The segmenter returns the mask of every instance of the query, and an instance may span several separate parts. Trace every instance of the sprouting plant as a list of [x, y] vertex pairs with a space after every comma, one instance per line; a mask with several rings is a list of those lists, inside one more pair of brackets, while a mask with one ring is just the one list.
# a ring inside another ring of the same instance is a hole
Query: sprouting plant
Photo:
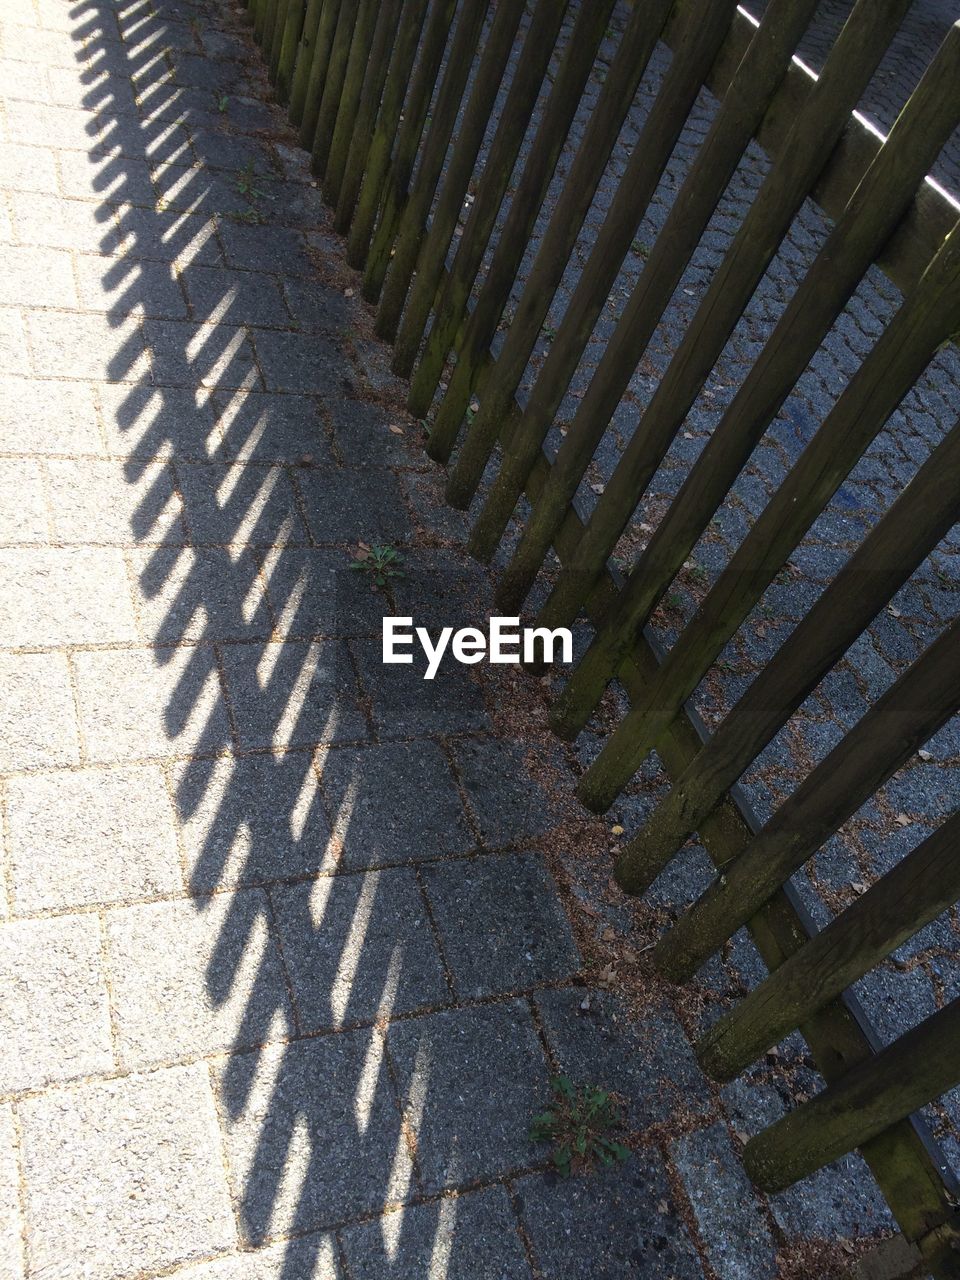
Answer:
[[264, 191], [257, 185], [259, 177], [255, 170], [253, 162], [251, 160], [238, 171], [236, 178], [236, 187], [239, 193], [249, 199], [255, 199], [264, 197]]
[[251, 207], [244, 210], [235, 210], [228, 213], [225, 216], [233, 221], [250, 225], [258, 225], [263, 224], [266, 220], [263, 214]]
[[648, 245], [639, 239], [636, 239], [631, 246], [634, 253], [644, 260], [649, 256], [650, 249]]
[[557, 331], [552, 325], [543, 325], [543, 332], [544, 338], [548, 341], [552, 341], [556, 336]]
[[369, 577], [373, 588], [384, 588], [391, 578], [404, 576], [401, 568], [402, 558], [396, 548], [389, 544], [376, 544], [370, 545], [360, 542], [358, 546], [356, 558], [349, 564], [352, 570], [366, 573]]
[[218, 94], [216, 97], [216, 103], [218, 112], [222, 114], [227, 111], [229, 103], [229, 96], [226, 94]]
[[598, 1163], [605, 1166], [627, 1159], [630, 1153], [628, 1148], [611, 1136], [623, 1127], [622, 1106], [613, 1094], [596, 1086], [574, 1086], [568, 1077], [561, 1075], [550, 1080], [555, 1102], [534, 1120], [530, 1130], [531, 1141], [552, 1143], [551, 1159], [558, 1172], [565, 1177], [578, 1168], [590, 1169]]

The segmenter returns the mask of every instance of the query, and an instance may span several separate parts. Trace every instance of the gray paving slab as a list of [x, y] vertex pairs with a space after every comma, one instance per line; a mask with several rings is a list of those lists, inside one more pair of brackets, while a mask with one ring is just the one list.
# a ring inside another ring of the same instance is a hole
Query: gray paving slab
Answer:
[[[393, 1022], [386, 1041], [396, 1068], [405, 1115], [416, 1137], [417, 1158], [425, 1190], [432, 1192], [487, 1181], [534, 1164], [539, 1155], [528, 1137], [529, 1124], [538, 1106], [547, 1096], [547, 1067], [526, 1002], [518, 1000]], [[504, 1080], [512, 1081], [510, 1089], [501, 1088]]]
[[182, 884], [172, 806], [162, 774], [155, 766], [34, 773], [9, 779], [6, 786], [9, 874], [12, 901], [18, 913], [71, 909], [112, 901], [135, 900], [180, 892]]
[[25, 1274], [24, 1265], [21, 1210], [19, 1188], [19, 1172], [17, 1158], [17, 1138], [12, 1109], [8, 1103], [0, 1106], [0, 1280], [22, 1280]]
[[6, 646], [40, 647], [132, 641], [136, 634], [128, 580], [121, 552], [117, 548], [85, 547], [0, 548], [0, 626]]
[[314, 1230], [380, 1211], [384, 1205], [404, 1203], [412, 1191], [413, 1170], [379, 1043], [380, 1031], [370, 1028], [314, 1038], [285, 1046], [269, 1046], [258, 1053], [235, 1055], [215, 1071], [215, 1085], [224, 1123], [224, 1142], [243, 1235], [256, 1244], [271, 1237]]
[[670, 1189], [662, 1160], [655, 1149], [634, 1154], [624, 1165], [596, 1175], [560, 1180], [553, 1176], [538, 1174], [516, 1180], [515, 1195], [536, 1263], [546, 1280], [558, 1280], [571, 1275], [588, 1274], [601, 1280], [626, 1280], [634, 1276], [669, 1277], [673, 1280], [700, 1280], [704, 1273]]
[[0, 925], [0, 1029], [0, 1094], [39, 1089], [56, 1082], [112, 1069], [113, 1062], [106, 983], [102, 965], [100, 931], [96, 916], [86, 916], [8, 921]]
[[118, 1280], [145, 1268], [160, 1270], [233, 1247], [237, 1236], [219, 1149], [219, 1137], [206, 1067], [198, 1065], [52, 1091], [21, 1103], [22, 1157], [25, 1180], [28, 1263], [33, 1275], [94, 1274], [106, 1280]]
[[269, 906], [263, 890], [252, 889], [214, 895], [201, 901], [183, 899], [112, 909], [106, 916], [106, 951], [110, 977], [115, 1031], [119, 1060], [127, 1070], [207, 1055], [219, 1050], [242, 1050], [285, 1035], [292, 1020], [277, 946], [269, 927]]
[[579, 967], [579, 957], [553, 880], [541, 854], [534, 852], [470, 858], [423, 868], [424, 881], [458, 994], [467, 999], [528, 988], [540, 982], [568, 980]]
[[438, 745], [424, 741], [413, 745], [389, 744], [358, 749], [332, 749], [318, 755], [321, 784], [336, 836], [341, 843], [343, 865], [351, 869], [415, 862], [433, 857], [465, 853], [476, 844], [446, 759]]
[[344, 1251], [351, 1274], [358, 1280], [385, 1280], [398, 1274], [421, 1277], [425, 1280], [528, 1280], [533, 1274], [523, 1248], [508, 1193], [500, 1186], [415, 1207], [371, 1222], [348, 1227], [341, 1234]]
[[424, 901], [412, 869], [397, 868], [350, 875], [324, 876], [314, 881], [275, 889], [272, 895], [279, 938], [301, 1024], [307, 1033], [448, 1004], [450, 995]]

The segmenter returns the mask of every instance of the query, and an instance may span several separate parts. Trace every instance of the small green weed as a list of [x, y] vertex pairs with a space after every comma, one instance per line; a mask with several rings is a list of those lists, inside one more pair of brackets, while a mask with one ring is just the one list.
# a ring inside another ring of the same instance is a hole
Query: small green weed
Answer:
[[222, 114], [226, 113], [230, 100], [228, 94], [220, 94], [216, 96], [216, 104], [218, 112]]
[[551, 1160], [561, 1176], [567, 1177], [577, 1168], [590, 1169], [598, 1163], [604, 1166], [628, 1159], [629, 1149], [609, 1135], [622, 1128], [623, 1122], [622, 1106], [614, 1095], [595, 1086], [574, 1086], [568, 1077], [561, 1075], [550, 1080], [554, 1096], [554, 1103], [533, 1121], [530, 1131], [531, 1141], [552, 1143]]
[[257, 185], [260, 177], [256, 172], [252, 160], [238, 171], [235, 182], [236, 188], [241, 195], [251, 200], [263, 198], [266, 193]]
[[350, 564], [351, 569], [368, 575], [373, 589], [386, 587], [390, 579], [405, 576], [401, 568], [402, 558], [396, 548], [389, 544], [372, 544], [359, 543], [356, 558]]

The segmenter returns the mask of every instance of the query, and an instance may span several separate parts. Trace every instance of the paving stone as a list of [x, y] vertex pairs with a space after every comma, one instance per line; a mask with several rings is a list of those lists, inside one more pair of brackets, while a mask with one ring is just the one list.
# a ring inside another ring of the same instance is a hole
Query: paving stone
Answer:
[[449, 658], [442, 662], [434, 680], [422, 679], [426, 664], [422, 652], [414, 658], [414, 665], [385, 665], [382, 660], [382, 639], [353, 641], [352, 647], [357, 659], [362, 682], [372, 699], [373, 715], [381, 736], [403, 738], [432, 734], [466, 733], [487, 730], [491, 727], [480, 686], [471, 679], [468, 668]]
[[630, 1280], [634, 1277], [669, 1277], [673, 1280], [699, 1280], [704, 1274], [674, 1201], [662, 1161], [656, 1149], [633, 1154], [625, 1164], [585, 1176], [562, 1180], [550, 1175], [533, 1174], [514, 1183], [525, 1230], [531, 1242], [534, 1259], [544, 1280], [562, 1280], [573, 1275], [589, 1275], [592, 1280]]
[[202, 398], [207, 393], [185, 388], [159, 388], [144, 384], [137, 385], [101, 383], [96, 387], [106, 451], [125, 459], [124, 474], [134, 480], [142, 473], [144, 460], [173, 457], [207, 461], [219, 442], [212, 405]]
[[60, 909], [179, 892], [181, 881], [170, 801], [158, 768], [130, 768], [43, 773], [8, 780], [7, 808], [10, 879], [16, 911], [27, 912]]
[[286, 331], [259, 329], [253, 335], [257, 357], [266, 387], [270, 390], [303, 393], [329, 392], [336, 384], [342, 358], [335, 347], [325, 339], [297, 331]]
[[373, 1028], [339, 1033], [235, 1056], [220, 1067], [217, 1074], [221, 1110], [225, 1115], [225, 1149], [244, 1234], [255, 1242], [294, 1231], [310, 1231], [381, 1210], [387, 1204], [405, 1200], [411, 1189], [412, 1169], [382, 1053], [379, 1031]]
[[[120, 249], [121, 236], [112, 210], [109, 206], [81, 200], [67, 200], [60, 196], [16, 191], [10, 195], [10, 204], [17, 238], [21, 244], [66, 250], [81, 250], [106, 254], [115, 253]], [[25, 305], [69, 306], [76, 293], [72, 289], [57, 296], [61, 300], [33, 302], [25, 298], [20, 300]], [[48, 255], [35, 252], [32, 257], [35, 267], [41, 267]], [[50, 263], [55, 270], [63, 257], [58, 254]]]
[[24, 1265], [21, 1214], [19, 1196], [19, 1178], [16, 1153], [17, 1141], [11, 1106], [0, 1104], [0, 1280], [23, 1280], [25, 1274]]
[[[378, 465], [388, 467], [411, 467], [421, 470], [430, 465], [423, 450], [419, 431], [404, 414], [389, 411], [382, 406], [349, 398], [332, 401], [329, 409], [335, 440], [341, 456], [347, 465]], [[400, 434], [390, 428], [399, 428]]]
[[307, 1033], [448, 1004], [449, 994], [421, 892], [412, 870], [400, 868], [352, 875], [325, 876], [311, 882], [277, 889], [272, 894], [279, 938], [301, 1023]]
[[297, 483], [303, 498], [307, 522], [314, 539], [320, 543], [355, 544], [360, 540], [370, 543], [397, 543], [409, 534], [409, 519], [401, 500], [396, 477], [390, 472], [350, 467], [327, 469], [312, 467], [297, 472]]
[[351, 569], [352, 552], [293, 547], [270, 548], [262, 554], [263, 566], [275, 620], [276, 637], [308, 639], [324, 636], [346, 636], [381, 635], [383, 618], [396, 611], [388, 595], [372, 588], [367, 574]]
[[0, 459], [0, 546], [15, 544], [44, 543], [48, 541], [49, 528], [40, 467], [33, 459]]
[[[43, 148], [0, 142], [0, 188], [9, 191], [32, 191], [54, 193], [58, 191], [57, 172], [53, 152]], [[24, 62], [21, 67], [36, 81], [38, 75]], [[13, 70], [13, 63], [4, 59], [6, 71]]]
[[16, 376], [21, 377], [28, 376], [32, 373], [24, 319], [20, 312], [12, 309], [0, 310], [0, 377]]
[[710, 1090], [693, 1057], [688, 1039], [673, 1013], [665, 1007], [648, 1008], [639, 1018], [632, 1018], [621, 1001], [610, 993], [578, 987], [539, 993], [534, 999], [550, 1046], [562, 1072], [577, 1082], [595, 1084], [617, 1092], [625, 1098], [630, 1127], [643, 1131], [653, 1124], [668, 1120], [675, 1113], [707, 1113], [710, 1108]]
[[532, 1164], [539, 1155], [527, 1137], [530, 1123], [547, 1096], [548, 1072], [529, 1011], [521, 1000], [397, 1021], [388, 1028], [388, 1049], [395, 1064], [407, 1120], [416, 1136], [418, 1161], [427, 1193], [494, 1179]]
[[283, 468], [241, 464], [223, 465], [182, 463], [178, 468], [178, 480], [191, 541], [195, 545], [212, 544], [216, 545], [243, 544], [266, 546], [289, 542], [305, 543], [307, 539], [288, 474]]
[[410, 862], [465, 852], [475, 845], [445, 756], [433, 742], [418, 742], [412, 747], [399, 743], [353, 750], [333, 749], [319, 755], [321, 783], [332, 817], [334, 832], [341, 841], [343, 866], [357, 868]]
[[757, 1199], [723, 1125], [716, 1124], [685, 1136], [670, 1145], [671, 1155], [692, 1206], [697, 1225], [709, 1259], [716, 1272], [727, 1280], [752, 1280], [777, 1274], [774, 1245]]
[[3, 448], [6, 453], [39, 455], [63, 453], [99, 455], [103, 451], [97, 424], [96, 405], [92, 386], [77, 382], [52, 383], [4, 377], [0, 382], [0, 430], [3, 434]]
[[232, 894], [115, 908], [106, 915], [107, 948], [118, 1057], [128, 1070], [217, 1051], [250, 1048], [289, 1033], [291, 1017], [279, 954], [269, 928], [269, 905], [263, 890], [249, 889]]
[[193, 1264], [169, 1273], [170, 1280], [344, 1280], [339, 1264], [336, 1241], [331, 1233], [309, 1235], [197, 1265]]
[[221, 652], [223, 667], [240, 746], [245, 749], [282, 748], [361, 740], [367, 736], [367, 722], [359, 706], [355, 677], [345, 647], [334, 640], [263, 645], [225, 645]]
[[493, 846], [519, 842], [540, 835], [556, 824], [561, 819], [556, 805], [531, 776], [526, 763], [529, 749], [523, 742], [486, 738], [458, 741], [452, 748], [455, 765], [484, 842]]
[[157, 201], [151, 178], [150, 167], [145, 160], [128, 157], [121, 161], [120, 157], [95, 159], [84, 153], [75, 151], [59, 151], [55, 153], [60, 180], [60, 188], [66, 196], [76, 199], [95, 199], [117, 203], [126, 202], [153, 207]]
[[[142, 332], [133, 318], [115, 323], [108, 317], [92, 313], [72, 313], [44, 311], [27, 313], [27, 324], [36, 372], [42, 377], [132, 382], [149, 379], [150, 373]], [[21, 372], [17, 368], [6, 372]]]
[[[59, 148], [68, 148], [88, 152], [97, 141], [98, 123], [87, 113], [78, 109], [8, 99], [5, 111], [8, 141], [24, 145], [48, 148], [54, 140]], [[70, 39], [64, 39], [63, 47], [75, 52], [76, 44]], [[32, 36], [29, 43], [35, 43]]]
[[387, 1280], [398, 1275], [421, 1277], [425, 1280], [531, 1280], [532, 1274], [517, 1231], [517, 1225], [505, 1188], [496, 1186], [485, 1190], [414, 1207], [379, 1219], [346, 1228], [340, 1233], [347, 1262], [354, 1280]]
[[175, 480], [172, 470], [164, 463], [149, 463], [138, 469], [136, 476], [124, 475], [122, 466], [111, 460], [53, 458], [46, 462], [47, 490], [54, 535], [62, 543], [131, 545], [138, 544], [184, 543], [185, 539], [181, 501], [175, 490]]
[[294, 752], [193, 762], [177, 767], [173, 786], [180, 823], [180, 833], [189, 871], [191, 889], [196, 893], [245, 884], [263, 884], [334, 868], [335, 859], [329, 847], [329, 832], [310, 752]]
[[40, 1088], [51, 1083], [111, 1069], [113, 1065], [107, 995], [101, 964], [99, 923], [94, 915], [4, 922], [0, 927], [0, 1093]]
[[463, 551], [450, 549], [421, 550], [418, 546], [404, 551], [403, 577], [396, 579], [392, 586], [398, 614], [413, 616], [415, 625], [426, 627], [434, 639], [442, 627], [451, 626], [456, 630], [468, 625], [486, 629], [487, 614], [494, 610], [489, 572]]
[[175, 320], [187, 318], [187, 307], [179, 284], [168, 263], [132, 260], [126, 257], [99, 257], [81, 253], [75, 256], [76, 273], [79, 287], [80, 305], [87, 311], [108, 312], [112, 317], [124, 319], [133, 316]]
[[219, 1136], [205, 1067], [198, 1065], [50, 1092], [21, 1104], [29, 1266], [34, 1275], [96, 1275], [99, 1280], [116, 1280], [144, 1269], [162, 1269], [232, 1247], [237, 1239], [223, 1172]]
[[138, 588], [137, 621], [140, 636], [144, 641], [165, 644], [186, 641], [263, 640], [270, 638], [271, 627], [265, 592], [256, 561], [249, 552], [242, 552], [234, 558], [223, 548], [158, 547], [131, 551], [130, 559]]
[[148, 348], [154, 383], [161, 386], [248, 388], [259, 385], [259, 374], [245, 329], [233, 324], [197, 324], [191, 321], [148, 320], [142, 326]]
[[355, 306], [346, 298], [341, 290], [320, 283], [313, 279], [305, 280], [295, 278], [283, 280], [283, 293], [296, 327], [332, 334], [341, 334], [347, 331], [356, 314]]
[[155, 208], [146, 209], [130, 205], [125, 207], [120, 218], [120, 225], [123, 235], [123, 254], [131, 260], [154, 260], [158, 262], [175, 263], [184, 270], [194, 264], [216, 265], [223, 260], [216, 236], [216, 222], [210, 214], [202, 212], [187, 214], [177, 210], [159, 211]]
[[9, 646], [41, 646], [119, 642], [135, 639], [135, 627], [125, 567], [120, 550], [100, 548], [30, 548], [0, 549], [0, 632]]
[[22, 245], [4, 245], [4, 271], [0, 279], [0, 302], [4, 305], [19, 305], [33, 307], [75, 307], [78, 300], [70, 254], [58, 248], [39, 248]]
[[317, 401], [307, 396], [239, 391], [228, 397], [214, 396], [222, 440], [218, 453], [218, 460], [230, 461], [235, 459], [264, 463], [283, 462], [300, 466], [306, 463], [325, 467], [333, 464], [333, 456]]
[[524, 989], [540, 982], [568, 978], [579, 966], [578, 954], [554, 883], [540, 853], [475, 858], [423, 868], [424, 880], [444, 950], [458, 992], [464, 999]]
[[81, 652], [74, 655], [80, 725], [90, 761], [108, 763], [218, 751], [230, 745], [230, 729], [212, 649], [204, 647], [151, 651], [144, 649]]
[[257, 272], [244, 272], [232, 269], [191, 264], [180, 272], [195, 321], [288, 328], [292, 322], [276, 278]]
[[[305, 276], [313, 279], [314, 269], [306, 253], [304, 239], [298, 231], [270, 226], [250, 226], [224, 221], [219, 230], [226, 261], [229, 266], [247, 270], [264, 271], [291, 276]], [[205, 161], [212, 164], [215, 156], [203, 153]], [[222, 149], [218, 140], [214, 153], [219, 153]]]
[[75, 764], [80, 760], [75, 706], [66, 657], [61, 654], [0, 654], [0, 774], [35, 768]]

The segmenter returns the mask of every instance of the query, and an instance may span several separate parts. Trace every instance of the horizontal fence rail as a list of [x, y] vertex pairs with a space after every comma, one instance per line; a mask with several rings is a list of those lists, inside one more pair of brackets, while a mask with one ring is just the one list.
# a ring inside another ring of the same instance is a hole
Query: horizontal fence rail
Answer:
[[[715, 880], [660, 938], [653, 955], [663, 973], [682, 981], [748, 925], [770, 975], [703, 1034], [696, 1051], [715, 1079], [730, 1079], [797, 1028], [804, 1034], [827, 1088], [747, 1144], [744, 1162], [758, 1186], [775, 1191], [856, 1147], [862, 1151], [906, 1236], [939, 1280], [960, 1277], [958, 1190], [917, 1111], [960, 1082], [956, 1001], [882, 1049], [850, 988], [960, 898], [959, 817], [954, 813], [818, 932], [791, 879], [960, 707], [960, 620], [942, 629], [763, 823], [755, 819], [738, 782], [960, 520], [960, 421], [943, 434], [740, 696], [707, 728], [690, 702], [942, 347], [960, 334], [960, 208], [926, 178], [960, 121], [960, 22], [950, 30], [885, 138], [852, 115], [896, 34], [910, 0], [858, 0], [815, 76], [794, 55], [817, 9], [816, 0], [770, 0], [759, 23], [731, 0], [654, 0], [629, 7], [612, 0], [247, 0], [254, 32], [340, 231], [398, 375], [410, 378], [408, 409], [427, 423], [427, 452], [450, 465], [446, 497], [464, 510], [477, 501], [469, 548], [482, 560], [502, 555], [496, 603], [512, 613], [542, 589], [536, 624], [556, 628], [586, 616], [593, 638], [551, 705], [551, 724], [562, 737], [576, 738], [614, 685], [629, 703], [577, 787], [584, 805], [605, 812], [655, 751], [672, 786], [621, 850], [614, 873], [625, 891], [642, 894], [695, 834], [718, 869]], [[652, 624], [731, 492], [870, 271], [879, 265], [903, 294], [736, 545], [664, 650]], [[766, 333], [624, 577], [612, 558], [809, 200], [832, 219]], [[583, 499], [592, 466], [693, 265], [700, 262], [731, 182], [757, 143], [766, 156], [757, 190], [713, 258], [679, 331], [604, 482]], [[707, 92], [714, 104], [663, 218], [650, 224], [652, 203]], [[646, 227], [655, 229], [619, 311], [608, 315], [613, 290]], [[624, 142], [642, 90], [646, 104], [629, 144]]]

